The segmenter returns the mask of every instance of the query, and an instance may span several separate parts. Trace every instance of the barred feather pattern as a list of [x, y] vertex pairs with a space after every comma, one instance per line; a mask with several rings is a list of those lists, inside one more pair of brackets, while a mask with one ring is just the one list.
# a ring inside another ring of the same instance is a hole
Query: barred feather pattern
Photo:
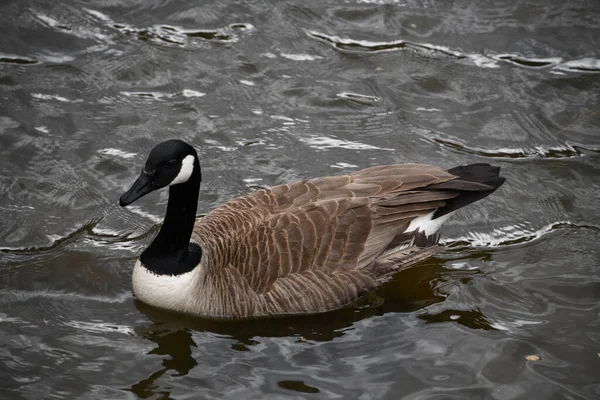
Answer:
[[414, 238], [419, 232], [405, 233], [412, 219], [429, 214], [459, 194], [450, 187], [439, 190], [425, 190], [428, 186], [451, 181], [457, 177], [437, 167], [416, 163], [372, 167], [350, 175], [318, 178], [263, 189], [227, 202], [196, 222], [191, 239], [203, 248], [202, 260], [188, 288], [181, 288], [184, 292], [190, 290], [199, 292], [186, 294], [188, 301], [175, 307], [180, 311], [220, 318], [243, 318], [264, 316], [315, 313], [339, 308], [355, 300], [362, 294], [375, 288], [396, 272], [430, 256], [440, 249], [436, 241], [425, 246], [415, 244]]

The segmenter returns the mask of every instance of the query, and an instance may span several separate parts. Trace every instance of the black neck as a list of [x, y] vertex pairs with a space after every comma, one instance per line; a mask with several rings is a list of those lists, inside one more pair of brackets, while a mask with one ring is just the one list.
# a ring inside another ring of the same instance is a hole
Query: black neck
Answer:
[[169, 187], [169, 199], [163, 224], [158, 234], [148, 248], [140, 256], [141, 263], [149, 270], [160, 275], [178, 275], [192, 270], [200, 261], [202, 252], [199, 246], [189, 243], [196, 218], [197, 204], [201, 179], [200, 167], [197, 158], [194, 162], [194, 171], [187, 182]]

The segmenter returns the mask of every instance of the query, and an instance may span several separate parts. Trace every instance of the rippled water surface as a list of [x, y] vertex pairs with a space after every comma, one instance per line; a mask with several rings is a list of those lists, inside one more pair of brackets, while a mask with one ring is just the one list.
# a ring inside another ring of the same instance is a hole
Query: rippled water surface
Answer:
[[[290, 1], [64, 0], [3, 0], [0, 11], [0, 398], [130, 399], [135, 398], [291, 399], [296, 398], [382, 399], [600, 399], [600, 4], [596, 1], [396, 1], [392, 0]], [[116, 201], [133, 180], [148, 151], [158, 142], [176, 136], [198, 147], [204, 172], [198, 212], [204, 213], [232, 197], [263, 186], [394, 162], [424, 162], [449, 168], [469, 161], [499, 164], [508, 182], [492, 196], [459, 212], [442, 231], [450, 250], [396, 276], [394, 280], [355, 306], [319, 316], [227, 323], [182, 317], [146, 307], [132, 297], [130, 275], [135, 258], [156, 233], [165, 208], [167, 192], [154, 194], [123, 210]]]

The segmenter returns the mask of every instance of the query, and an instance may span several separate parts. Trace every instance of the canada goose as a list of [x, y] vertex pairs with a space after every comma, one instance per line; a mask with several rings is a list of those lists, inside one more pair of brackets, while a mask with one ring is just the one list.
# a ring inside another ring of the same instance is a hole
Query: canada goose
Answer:
[[120, 205], [125, 206], [155, 190], [169, 186], [169, 199], [163, 224], [158, 234], [135, 264], [132, 277], [133, 292], [141, 301], [157, 307], [200, 316], [228, 319], [325, 312], [349, 304], [366, 292], [378, 287], [396, 272], [427, 258], [442, 249], [435, 232], [454, 211], [492, 193], [506, 180], [498, 175], [500, 168], [484, 164], [461, 166], [446, 171], [430, 165], [410, 164], [385, 165], [368, 168], [349, 175], [323, 177], [275, 186], [233, 199], [218, 207], [202, 218], [195, 219], [201, 178], [200, 162], [194, 148], [181, 140], [169, 140], [154, 146], [135, 184], [120, 198]]

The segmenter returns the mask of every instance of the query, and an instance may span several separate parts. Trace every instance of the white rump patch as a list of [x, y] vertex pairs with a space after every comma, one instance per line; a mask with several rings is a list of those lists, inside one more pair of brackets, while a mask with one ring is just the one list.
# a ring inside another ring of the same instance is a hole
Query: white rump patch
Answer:
[[427, 237], [433, 234], [440, 228], [444, 222], [454, 214], [454, 211], [437, 218], [432, 219], [435, 211], [430, 213], [412, 220], [409, 226], [404, 233], [412, 232], [417, 230], [424, 233]]
[[184, 183], [188, 181], [193, 172], [194, 168], [194, 158], [192, 155], [188, 155], [183, 159], [180, 170], [178, 174], [175, 178], [170, 184], [169, 186]]

